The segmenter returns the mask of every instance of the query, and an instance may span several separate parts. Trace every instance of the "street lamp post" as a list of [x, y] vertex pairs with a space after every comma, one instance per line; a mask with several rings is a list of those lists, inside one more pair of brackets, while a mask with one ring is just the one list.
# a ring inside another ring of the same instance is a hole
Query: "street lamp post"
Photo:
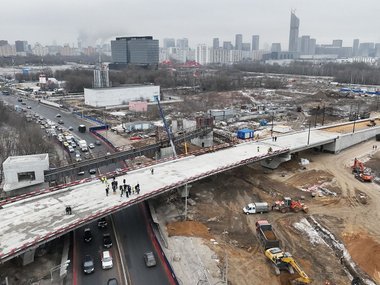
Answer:
[[308, 136], [307, 146], [308, 144], [309, 146], [310, 141], [310, 137], [311, 125], [311, 121], [309, 120]]
[[65, 263], [61, 264], [58, 265], [51, 268], [50, 271], [51, 278], [51, 282], [53, 282], [53, 272], [57, 270], [58, 269], [62, 269], [60, 268], [66, 267], [70, 264], [70, 260], [67, 260]]
[[353, 128], [353, 132], [352, 130], [353, 134], [355, 132], [355, 128], [357, 115], [358, 114], [354, 113], [354, 117]]

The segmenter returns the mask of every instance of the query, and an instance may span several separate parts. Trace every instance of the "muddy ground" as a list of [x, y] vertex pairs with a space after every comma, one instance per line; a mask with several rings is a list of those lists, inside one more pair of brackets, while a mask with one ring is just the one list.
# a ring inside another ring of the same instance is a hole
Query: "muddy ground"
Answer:
[[[246, 166], [205, 179], [192, 185], [190, 194], [196, 204], [189, 207], [189, 222], [168, 223], [167, 228], [170, 235], [195, 236], [203, 238], [205, 244], [218, 254], [221, 260], [227, 255], [229, 265], [228, 278], [230, 284], [286, 284], [297, 276], [283, 272], [279, 277], [275, 276], [274, 271], [264, 254], [255, 232], [255, 221], [265, 219], [272, 223], [284, 249], [292, 254], [306, 274], [313, 280], [312, 284], [323, 284], [327, 281], [331, 284], [350, 284], [351, 277], [341, 262], [341, 256], [319, 237], [315, 237], [299, 228], [299, 224], [308, 223], [305, 219], [311, 217], [335, 236], [337, 240], [344, 244], [356, 265], [374, 281], [380, 284], [380, 231], [378, 227], [380, 195], [380, 186], [373, 183], [361, 183], [353, 177], [350, 166], [355, 156], [366, 161], [366, 165], [380, 168], [380, 151], [376, 153], [371, 150], [374, 140], [354, 147], [335, 155], [309, 151], [300, 154], [299, 158], [306, 158], [311, 162], [307, 165], [300, 165], [297, 159], [284, 164], [277, 170], [267, 170], [258, 165]], [[242, 209], [247, 203], [254, 201], [266, 201], [271, 204], [285, 196], [289, 196], [295, 199], [301, 199], [309, 208], [309, 213], [286, 213], [272, 212], [247, 216], [243, 214]], [[312, 197], [311, 193], [318, 189], [318, 185], [329, 192], [318, 192]], [[182, 201], [173, 202], [179, 208], [183, 207]], [[217, 240], [218, 244], [209, 241], [213, 239]]]

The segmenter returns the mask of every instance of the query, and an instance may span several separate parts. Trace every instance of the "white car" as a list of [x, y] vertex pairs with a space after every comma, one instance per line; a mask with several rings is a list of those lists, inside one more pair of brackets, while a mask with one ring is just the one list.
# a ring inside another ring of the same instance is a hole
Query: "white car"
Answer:
[[111, 269], [113, 266], [113, 262], [112, 257], [110, 253], [110, 251], [103, 251], [102, 254], [102, 259], [101, 257], [102, 264], [102, 268], [105, 269]]
[[92, 143], [91, 143], [87, 146], [91, 149], [95, 148], [95, 145]]
[[69, 144], [68, 149], [70, 153], [74, 152], [74, 148], [70, 145]]

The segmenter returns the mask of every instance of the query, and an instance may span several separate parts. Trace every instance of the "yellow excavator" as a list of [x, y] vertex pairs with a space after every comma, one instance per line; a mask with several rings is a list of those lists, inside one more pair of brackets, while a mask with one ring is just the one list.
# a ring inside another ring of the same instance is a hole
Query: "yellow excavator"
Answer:
[[308, 276], [301, 268], [293, 258], [289, 252], [285, 252], [279, 248], [271, 248], [265, 251], [266, 256], [273, 264], [275, 269], [276, 275], [280, 275], [280, 270], [287, 270], [290, 274], [294, 274], [294, 269], [298, 273], [299, 277], [295, 278], [292, 282], [294, 284], [310, 284], [312, 281]]

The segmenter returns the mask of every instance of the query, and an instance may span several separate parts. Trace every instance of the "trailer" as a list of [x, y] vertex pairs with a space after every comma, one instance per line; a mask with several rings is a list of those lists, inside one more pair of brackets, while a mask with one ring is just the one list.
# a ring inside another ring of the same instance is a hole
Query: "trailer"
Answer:
[[280, 241], [273, 230], [272, 225], [266, 220], [260, 220], [256, 222], [256, 232], [258, 237], [260, 241], [263, 245], [265, 250], [269, 249], [270, 248], [280, 247]]

